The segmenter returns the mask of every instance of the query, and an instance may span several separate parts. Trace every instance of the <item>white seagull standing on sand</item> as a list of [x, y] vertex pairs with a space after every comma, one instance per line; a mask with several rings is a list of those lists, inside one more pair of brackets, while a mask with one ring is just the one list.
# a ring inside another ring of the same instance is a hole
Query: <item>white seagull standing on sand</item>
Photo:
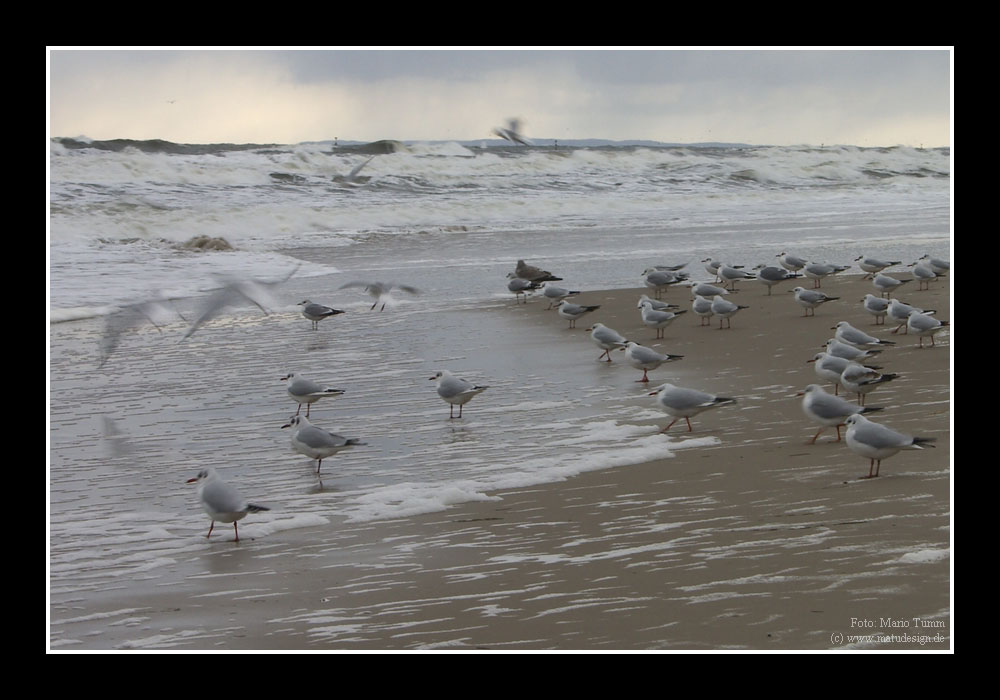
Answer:
[[569, 328], [575, 328], [576, 321], [584, 315], [601, 307], [599, 305], [585, 306], [574, 304], [564, 300], [557, 305], [559, 315], [569, 321]]
[[716, 296], [712, 301], [712, 311], [714, 315], [720, 318], [720, 324], [719, 329], [723, 329], [723, 320], [725, 320], [727, 328], [731, 328], [731, 317], [735, 315], [740, 310], [749, 308], [748, 306], [742, 305], [738, 305], [720, 296]]
[[931, 267], [933, 271], [939, 274], [942, 274], [950, 271], [950, 263], [944, 260], [931, 257], [929, 254], [926, 254], [917, 260], [923, 261]]
[[806, 259], [783, 252], [783, 253], [777, 255], [780, 265], [791, 272], [797, 272], [803, 269], [808, 263]]
[[235, 541], [239, 543], [239, 538], [237, 522], [248, 514], [270, 510], [265, 507], [248, 503], [233, 487], [221, 480], [213, 468], [208, 468], [199, 472], [197, 476], [188, 480], [187, 483], [199, 483], [199, 498], [204, 509], [211, 519], [210, 529], [206, 537], [210, 538], [215, 522], [234, 523]]
[[729, 291], [719, 287], [705, 283], [698, 283], [692, 286], [692, 294], [706, 298], [713, 298], [717, 296], [724, 296], [729, 294]]
[[914, 312], [923, 314], [932, 315], [937, 311], [930, 309], [924, 310], [904, 303], [897, 299], [891, 299], [888, 308], [888, 316], [898, 326], [891, 332], [895, 334], [901, 329], [905, 329], [904, 334], [908, 333], [907, 324], [909, 316]]
[[919, 346], [923, 347], [922, 343], [923, 337], [930, 337], [931, 341], [931, 346], [935, 346], [934, 335], [948, 325], [948, 321], [942, 321], [927, 314], [912, 312], [907, 319], [907, 329], [912, 331], [919, 337]]
[[890, 298], [892, 293], [900, 286], [912, 280], [912, 279], [901, 280], [882, 273], [877, 273], [873, 280], [873, 285], [880, 295], [885, 295]]
[[507, 285], [509, 291], [515, 294], [515, 299], [519, 303], [522, 296], [525, 298], [523, 303], [527, 304], [527, 297], [528, 293], [536, 290], [540, 287], [540, 283], [516, 277], [514, 272], [507, 275], [510, 280]]
[[542, 285], [544, 297], [550, 300], [550, 305], [546, 308], [551, 309], [557, 303], [571, 296], [577, 296], [582, 292], [569, 290], [565, 288], [550, 284], [549, 282], [543, 282]]
[[876, 325], [884, 324], [884, 320], [888, 312], [890, 302], [887, 300], [872, 294], [866, 294], [865, 298], [862, 300], [864, 309], [874, 317]]
[[649, 381], [647, 374], [649, 370], [654, 370], [661, 366], [662, 364], [682, 359], [683, 355], [662, 354], [652, 349], [630, 341], [626, 345], [625, 349], [626, 357], [630, 365], [643, 371], [643, 378], [635, 381], [645, 383]]
[[821, 280], [826, 277], [846, 270], [851, 266], [845, 266], [833, 264], [819, 263], [810, 263], [804, 267], [803, 271], [806, 276], [814, 280], [814, 288], [819, 288], [821, 285]]
[[317, 461], [316, 475], [320, 474], [322, 460], [348, 448], [364, 444], [358, 439], [350, 439], [331, 433], [311, 424], [306, 417], [295, 415], [281, 428], [296, 428], [292, 431], [291, 440], [292, 449], [297, 452]]
[[913, 268], [914, 277], [918, 282], [918, 291], [923, 290], [929, 290], [930, 286], [930, 282], [943, 275], [937, 273], [929, 264], [919, 261], [908, 266]]
[[767, 287], [767, 294], [771, 296], [773, 286], [783, 281], [801, 277], [797, 274], [774, 266], [759, 265], [754, 268], [757, 272], [757, 279]]
[[873, 369], [851, 362], [845, 368], [841, 376], [840, 383], [846, 390], [857, 393], [859, 407], [865, 404], [865, 396], [881, 384], [891, 381], [900, 375], [891, 373], [881, 374]]
[[644, 324], [656, 329], [656, 339], [662, 339], [664, 336], [664, 329], [672, 323], [680, 314], [685, 313], [685, 310], [680, 310], [675, 313], [670, 311], [659, 311], [653, 308], [651, 303], [646, 302], [640, 305], [641, 311], [641, 317]]
[[657, 406], [676, 419], [659, 432], [666, 432], [675, 423], [682, 418], [686, 420], [689, 432], [693, 431], [689, 418], [709, 409], [717, 407], [736, 403], [736, 399], [717, 396], [697, 390], [679, 387], [669, 384], [664, 384], [648, 395], [657, 396]]
[[287, 389], [289, 397], [299, 405], [295, 415], [299, 415], [302, 403], [307, 405], [307, 418], [309, 415], [311, 404], [325, 397], [335, 397], [345, 394], [344, 390], [326, 387], [293, 372], [280, 379], [289, 382]]
[[[814, 363], [815, 372], [819, 378], [831, 382], [834, 386], [835, 390], [835, 394], [839, 393], [839, 389], [843, 372], [850, 364], [858, 364], [851, 360], [824, 352], [819, 352], [813, 358], [807, 361], [807, 363]], [[879, 366], [867, 366], [868, 369], [877, 370]]]
[[309, 300], [305, 300], [297, 304], [302, 307], [302, 314], [306, 319], [312, 321], [312, 330], [317, 330], [319, 321], [332, 316], [344, 313], [344, 311], [325, 306], [317, 303], [314, 303]]
[[835, 338], [830, 338], [825, 344], [825, 350], [829, 355], [857, 362], [865, 359], [872, 358], [883, 351], [880, 350], [869, 350], [857, 348], [856, 346], [839, 341]]
[[712, 309], [712, 299], [695, 295], [692, 304], [692, 309], [694, 313], [700, 317], [701, 321], [700, 325], [704, 326], [706, 325], [711, 326], [711, 317], [714, 315]]
[[629, 341], [621, 335], [615, 330], [600, 323], [596, 323], [589, 329], [591, 332], [591, 340], [605, 351], [599, 356], [599, 360], [606, 356], [609, 363], [612, 362], [610, 351], [616, 349], [624, 349]]
[[751, 280], [756, 279], [756, 275], [722, 263], [718, 270], [719, 278], [725, 283], [729, 283], [731, 290], [736, 291], [736, 282], [740, 280]]
[[653, 290], [654, 296], [658, 299], [663, 291], [674, 285], [686, 280], [687, 276], [683, 273], [677, 273], [666, 271], [657, 270], [653, 268], [649, 268], [643, 272], [645, 286]]
[[859, 267], [867, 273], [862, 279], [869, 278], [889, 267], [901, 264], [901, 261], [885, 261], [872, 257], [860, 256], [854, 260], [859, 263]]
[[836, 329], [835, 338], [843, 343], [850, 344], [859, 349], [868, 350], [878, 347], [891, 346], [896, 344], [890, 341], [881, 340], [862, 331], [856, 328], [846, 321], [840, 321], [832, 329]]
[[795, 301], [805, 308], [804, 316], [815, 316], [815, 309], [824, 303], [839, 299], [839, 297], [831, 297], [820, 291], [816, 290], [809, 290], [800, 286], [788, 291], [795, 293]]
[[913, 437], [898, 432], [880, 424], [875, 423], [861, 415], [852, 415], [846, 419], [847, 430], [846, 441], [849, 448], [858, 455], [870, 459], [870, 470], [867, 478], [879, 477], [880, 462], [904, 449], [922, 449], [935, 446], [931, 444], [936, 438]]
[[641, 309], [647, 302], [654, 310], [661, 311], [676, 311], [680, 309], [679, 305], [653, 299], [645, 294], [641, 294], [636, 308]]
[[437, 394], [446, 402], [450, 404], [450, 418], [454, 418], [454, 406], [458, 405], [460, 409], [458, 418], [462, 418], [462, 407], [477, 395], [486, 390], [488, 386], [475, 385], [463, 379], [454, 376], [447, 369], [439, 372], [428, 380], [438, 380]]
[[835, 427], [837, 434], [837, 442], [841, 441], [840, 427], [849, 416], [857, 414], [873, 412], [883, 410], [883, 407], [864, 407], [853, 404], [838, 396], [828, 394], [819, 385], [811, 384], [804, 390], [796, 395], [803, 396], [802, 409], [806, 416], [823, 427], [810, 439], [810, 444], [814, 444], [821, 433], [828, 427]]

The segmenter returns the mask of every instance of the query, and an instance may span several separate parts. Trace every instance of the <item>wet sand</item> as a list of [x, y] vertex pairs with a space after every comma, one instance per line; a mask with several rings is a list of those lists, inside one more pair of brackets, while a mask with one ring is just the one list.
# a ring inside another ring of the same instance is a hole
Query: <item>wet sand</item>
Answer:
[[[693, 434], [679, 421], [670, 434], [702, 439], [668, 459], [589, 472], [559, 483], [493, 492], [489, 501], [458, 504], [442, 512], [391, 521], [294, 528], [236, 547], [215, 547], [192, 555], [204, 560], [205, 573], [168, 584], [131, 581], [93, 601], [63, 601], [51, 611], [64, 650], [99, 648], [261, 650], [816, 650], [835, 649], [922, 650], [951, 648], [951, 555], [950, 329], [938, 335], [936, 347], [918, 348], [916, 339], [876, 325], [859, 303], [872, 286], [858, 276], [824, 280], [823, 291], [840, 298], [806, 318], [783, 282], [769, 298], [758, 283], [744, 282], [734, 298], [750, 307], [733, 317], [731, 329], [700, 325], [688, 311], [657, 341], [634, 309], [640, 289], [586, 293], [580, 301], [601, 306], [599, 320], [639, 342], [686, 358], [651, 372], [650, 391], [661, 380], [737, 398], [738, 403], [693, 417]], [[883, 353], [878, 364], [901, 377], [869, 394], [867, 404], [886, 407], [871, 418], [906, 433], [937, 438], [935, 449], [902, 452], [883, 462], [879, 479], [864, 479], [869, 461], [853, 454], [831, 429], [808, 445], [817, 428], [804, 417], [796, 391], [819, 381], [808, 363], [841, 319], [899, 344]], [[576, 336], [586, 345], [586, 318], [572, 332], [536, 299], [483, 312], [511, 315], [554, 344]], [[929, 291], [906, 290], [902, 298], [950, 320], [948, 287], [938, 284]], [[613, 376], [642, 376], [613, 352]], [[670, 289], [665, 298], [688, 307], [687, 290]], [[671, 420], [665, 415], [648, 423], [664, 426]]]

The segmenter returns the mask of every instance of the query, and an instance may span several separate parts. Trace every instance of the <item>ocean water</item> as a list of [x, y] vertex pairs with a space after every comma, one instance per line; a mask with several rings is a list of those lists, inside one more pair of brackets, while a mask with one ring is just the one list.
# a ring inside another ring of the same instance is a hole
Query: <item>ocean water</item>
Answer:
[[[950, 257], [950, 153], [940, 149], [829, 147], [708, 147], [486, 148], [456, 144], [410, 144], [389, 154], [316, 143], [283, 146], [191, 148], [147, 141], [115, 150], [53, 140], [50, 151], [49, 306], [49, 492], [52, 595], [64, 601], [114, 593], [130, 581], [170, 579], [203, 547], [208, 522], [186, 480], [211, 465], [253, 501], [272, 509], [242, 521], [241, 536], [263, 540], [290, 529], [411, 516], [490, 496], [497, 489], [558, 481], [585, 471], [649, 461], [717, 439], [658, 436], [648, 421], [662, 418], [630, 376], [614, 383], [584, 336], [567, 343], [564, 324], [538, 300], [519, 308], [505, 286], [518, 258], [555, 272], [600, 304], [599, 290], [639, 287], [649, 265], [687, 263], [694, 280], [710, 279], [698, 261], [708, 256], [751, 267], [786, 251], [809, 259], [848, 264], [863, 253], [910, 263], [923, 254]], [[321, 483], [310, 460], [292, 452], [283, 424], [295, 409], [279, 379], [291, 370], [347, 391], [344, 397], [313, 404], [312, 422], [367, 444], [325, 460]], [[261, 300], [268, 314], [249, 302], [230, 305], [184, 340], [189, 324], [221, 280], [280, 281]], [[451, 421], [429, 378], [443, 368], [491, 388], [467, 405], [462, 421]], [[393, 281], [418, 287], [421, 295], [399, 294], [384, 312], [368, 311], [372, 301], [357, 288], [339, 289], [353, 280]], [[295, 305], [305, 298], [347, 310], [312, 332]], [[153, 323], [122, 324], [122, 308], [153, 299], [162, 301]], [[225, 238], [233, 250], [193, 250], [183, 245], [196, 236]], [[122, 331], [102, 364], [102, 344], [110, 327]], [[231, 537], [230, 526], [219, 524], [219, 537]], [[364, 162], [356, 181], [343, 179]]]

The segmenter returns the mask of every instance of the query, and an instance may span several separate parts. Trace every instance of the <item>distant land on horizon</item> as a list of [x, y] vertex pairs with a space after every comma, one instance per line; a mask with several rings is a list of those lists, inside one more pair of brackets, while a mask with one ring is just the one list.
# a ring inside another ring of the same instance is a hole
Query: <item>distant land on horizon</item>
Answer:
[[[614, 148], [628, 147], [653, 148], [749, 149], [773, 147], [769, 144], [753, 144], [737, 142], [663, 142], [645, 139], [618, 140], [593, 138], [583, 139], [569, 139], [531, 138], [532, 146], [527, 146], [496, 138], [467, 140], [451, 139], [398, 140], [390, 139], [367, 141], [336, 139], [317, 140], [286, 144], [272, 143], [237, 143], [225, 142], [198, 144], [173, 142], [162, 139], [117, 139], [101, 140], [83, 136], [71, 137], [51, 137], [51, 141], [70, 149], [93, 148], [117, 152], [131, 147], [141, 151], [181, 154], [217, 153], [223, 151], [274, 149], [283, 150], [302, 145], [315, 145], [337, 151], [378, 154], [391, 153], [416, 144], [456, 144], [472, 150], [495, 149], [513, 151], [517, 149]], [[850, 144], [797, 144], [789, 148], [817, 148], [851, 146]], [[861, 149], [886, 149], [894, 146], [852, 146]], [[928, 150], [947, 149], [947, 147], [933, 147]], [[923, 147], [913, 147], [923, 151]]]
[[[84, 136], [71, 137], [51, 137], [52, 142], [58, 142], [68, 148], [94, 148], [117, 151], [129, 147], [145, 150], [172, 152], [186, 152], [215, 151], [220, 149], [243, 150], [294, 146], [300, 144], [258, 143], [241, 143], [221, 142], [206, 144], [191, 144], [158, 139], [94, 139]], [[531, 138], [533, 148], [569, 147], [581, 148], [596, 147], [639, 147], [662, 148], [692, 147], [699, 148], [755, 148], [763, 145], [731, 142], [700, 142], [694, 143], [666, 142], [644, 139], [617, 140], [592, 138], [586, 139]], [[500, 138], [463, 140], [457, 139], [385, 139], [373, 141], [364, 141], [340, 139], [329, 139], [299, 142], [303, 144], [328, 144], [332, 147], [354, 149], [369, 147], [379, 144], [446, 144], [453, 143], [470, 148], [526, 148]]]

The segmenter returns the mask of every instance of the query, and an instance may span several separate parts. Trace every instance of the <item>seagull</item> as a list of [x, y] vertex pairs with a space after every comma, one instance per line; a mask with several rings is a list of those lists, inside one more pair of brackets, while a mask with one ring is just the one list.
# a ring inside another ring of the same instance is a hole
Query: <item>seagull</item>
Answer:
[[526, 264], [524, 260], [519, 259], [514, 272], [515, 276], [524, 279], [536, 282], [555, 281], [561, 281], [562, 278], [554, 276], [552, 273], [541, 269], [535, 266]]
[[717, 280], [719, 279], [719, 269], [722, 265], [721, 261], [717, 261], [710, 257], [701, 260], [707, 272]]
[[[722, 267], [724, 267], [723, 263], [712, 258], [709, 257], [701, 261], [704, 265], [707, 272], [712, 275], [718, 280], [720, 280], [721, 276], [720, 272]], [[725, 266], [731, 269], [738, 269], [743, 267], [735, 264], [734, 266]]]
[[307, 319], [311, 321], [313, 330], [317, 330], [320, 321], [328, 317], [344, 313], [344, 311], [325, 306], [317, 303], [314, 303], [309, 300], [305, 300], [297, 304], [302, 307], [302, 315]]
[[667, 271], [662, 271], [651, 268], [647, 268], [643, 273], [645, 286], [653, 290], [655, 298], [660, 298], [660, 294], [670, 286], [681, 282], [687, 279], [686, 275]]
[[947, 273], [950, 269], [950, 263], [944, 260], [930, 257], [929, 253], [919, 258], [919, 261], [926, 261], [926, 264], [930, 266], [933, 271], [939, 274]]
[[553, 285], [548, 282], [542, 282], [543, 292], [543, 296], [550, 300], [550, 305], [546, 308], [550, 309], [558, 302], [571, 296], [579, 295], [581, 291], [572, 291], [565, 288]]
[[508, 277], [510, 280], [507, 286], [508, 290], [515, 294], [516, 301], [520, 300], [523, 294], [525, 305], [527, 302], [527, 293], [534, 291], [540, 287], [540, 283], [519, 278], [515, 276], [515, 273], [509, 273]]
[[831, 338], [825, 343], [826, 352], [831, 355], [852, 361], [857, 361], [870, 358], [883, 351], [879, 350], [868, 350], [857, 348], [856, 346], [839, 341], [835, 338]]
[[898, 378], [899, 374], [880, 374], [876, 370], [854, 363], [849, 363], [842, 373], [840, 382], [846, 391], [851, 391], [856, 393], [858, 397], [858, 404], [863, 407], [866, 394], [873, 390], [879, 385]]
[[156, 320], [162, 310], [166, 308], [160, 301], [152, 300], [128, 305], [122, 307], [105, 317], [103, 333], [100, 342], [100, 360], [98, 368], [102, 368], [110, 358], [117, 348], [123, 335], [127, 332], [148, 323], [152, 324], [162, 334], [162, 330]]
[[904, 280], [900, 280], [885, 274], [879, 273], [873, 278], [873, 285], [879, 293], [891, 297], [891, 293], [900, 286], [912, 280], [910, 279]]
[[900, 265], [902, 261], [885, 261], [872, 257], [867, 257], [862, 255], [855, 259], [861, 269], [867, 273], [864, 278], [872, 277], [876, 274], [881, 272], [885, 269], [894, 265]]
[[345, 393], [344, 390], [326, 387], [293, 372], [280, 379], [290, 381], [287, 389], [290, 399], [300, 404], [295, 415], [299, 415], [302, 403], [307, 405], [307, 418], [312, 404], [322, 398], [339, 396]]
[[659, 432], [665, 432], [681, 418], [685, 419], [688, 425], [688, 433], [693, 431], [689, 418], [711, 408], [735, 403], [736, 399], [720, 397], [694, 389], [678, 387], [671, 384], [664, 384], [648, 395], [657, 396], [657, 404], [664, 411], [676, 419]]
[[868, 413], [883, 410], [883, 407], [864, 407], [853, 404], [838, 396], [828, 394], [817, 384], [810, 384], [796, 396], [803, 396], [802, 408], [805, 415], [822, 426], [809, 443], [814, 444], [821, 433], [828, 427], [835, 427], [837, 434], [837, 442], [841, 441], [840, 427], [849, 416], [862, 413]]
[[898, 432], [880, 424], [873, 422], [861, 415], [852, 415], [846, 419], [847, 430], [846, 441], [849, 448], [858, 455], [870, 459], [870, 470], [867, 478], [879, 477], [880, 462], [905, 449], [922, 449], [935, 446], [931, 444], [936, 438], [913, 437]]
[[377, 156], [371, 156], [351, 170], [351, 172], [346, 176], [337, 175], [333, 177], [334, 181], [339, 183], [348, 185], [363, 184], [369, 180], [369, 178], [359, 178], [358, 176], [361, 170]]
[[676, 311], [680, 308], [678, 305], [661, 301], [651, 298], [645, 294], [641, 294], [636, 308], [641, 309], [644, 304], [648, 303], [654, 310], [661, 311]]
[[718, 296], [723, 296], [729, 294], [728, 290], [705, 283], [698, 283], [692, 287], [692, 293], [695, 295], [707, 298], [712, 298]]
[[631, 366], [637, 369], [641, 369], [644, 373], [642, 379], [636, 381], [641, 383], [645, 383], [649, 381], [647, 374], [649, 370], [653, 370], [668, 362], [676, 361], [682, 359], [684, 355], [662, 354], [650, 348], [643, 346], [629, 340], [624, 348], [627, 360]]
[[810, 290], [799, 286], [789, 291], [795, 294], [795, 301], [805, 308], [804, 316], [815, 316], [815, 309], [822, 304], [831, 301], [839, 299], [839, 297], [831, 297], [820, 291], [816, 290]]
[[914, 277], [918, 282], [918, 291], [925, 289], [929, 290], [930, 286], [930, 282], [943, 275], [938, 273], [928, 264], [918, 261], [908, 266], [913, 268]]
[[903, 333], [908, 333], [907, 323], [909, 316], [913, 313], [920, 313], [929, 315], [933, 315], [937, 311], [931, 309], [925, 310], [906, 304], [897, 299], [891, 299], [888, 308], [888, 317], [897, 323], [897, 327], [892, 331], [893, 335], [901, 329], [906, 328], [907, 330]]
[[757, 279], [767, 287], [767, 294], [771, 295], [773, 286], [783, 281], [800, 277], [802, 276], [775, 266], [759, 265], [754, 268], [757, 272]]
[[919, 337], [919, 346], [923, 347], [922, 343], [923, 337], [930, 337], [932, 348], [934, 345], [934, 334], [938, 332], [948, 325], [948, 321], [942, 321], [924, 313], [912, 312], [907, 319], [907, 329], [912, 331]]
[[451, 405], [450, 418], [455, 418], [453, 409], [456, 404], [460, 409], [458, 418], [462, 418], [462, 409], [465, 403], [469, 402], [472, 398], [486, 390], [489, 386], [479, 386], [454, 376], [448, 370], [437, 372], [435, 376], [429, 378], [429, 380], [438, 380], [437, 392], [441, 398]]
[[756, 279], [756, 276], [735, 267], [723, 264], [719, 268], [718, 272], [719, 276], [723, 283], [728, 282], [731, 290], [736, 291], [736, 282], [740, 280], [751, 280]]
[[846, 266], [822, 263], [809, 263], [804, 268], [804, 275], [814, 280], [814, 289], [821, 287], [821, 280], [827, 276], [841, 272], [849, 268], [851, 266]]
[[726, 320], [726, 328], [731, 328], [731, 317], [735, 315], [738, 311], [750, 307], [743, 305], [738, 305], [720, 296], [716, 296], [712, 301], [712, 313], [720, 318], [720, 324], [719, 329], [723, 329], [723, 320]]
[[[818, 377], [832, 383], [835, 389], [835, 394], [838, 394], [842, 379], [842, 375], [845, 369], [851, 364], [858, 364], [853, 361], [827, 353], [823, 352], [816, 354], [813, 358], [807, 361], [807, 363], [814, 363], [814, 368]], [[881, 368], [878, 366], [866, 365], [869, 369], [876, 370]]]
[[660, 339], [664, 337], [664, 329], [672, 323], [680, 314], [685, 313], [685, 310], [680, 310], [675, 313], [670, 311], [659, 311], [654, 309], [650, 303], [643, 303], [640, 308], [642, 320], [645, 325], [652, 327], [656, 329], [656, 338]]
[[840, 321], [832, 329], [836, 329], [835, 338], [843, 343], [855, 346], [856, 348], [864, 350], [870, 350], [877, 347], [890, 346], [895, 345], [895, 342], [882, 340], [868, 334], [856, 328], [846, 321]]
[[864, 309], [869, 313], [875, 317], [875, 324], [877, 325], [883, 324], [889, 308], [890, 302], [887, 300], [872, 294], [867, 294], [862, 301]]
[[601, 307], [599, 305], [585, 306], [574, 304], [564, 300], [557, 305], [558, 314], [569, 321], [569, 328], [575, 328], [576, 321], [584, 315]]
[[206, 539], [210, 537], [216, 521], [227, 523], [232, 522], [234, 526], [235, 541], [239, 542], [237, 522], [248, 514], [269, 510], [269, 508], [249, 503], [230, 485], [221, 480], [213, 468], [208, 468], [199, 472], [197, 476], [188, 480], [187, 483], [199, 483], [199, 496], [202, 506], [212, 521]]
[[381, 307], [380, 311], [384, 311], [386, 304], [392, 301], [391, 293], [395, 288], [413, 294], [419, 294], [420, 290], [414, 287], [400, 284], [379, 282], [351, 281], [342, 285], [339, 289], [344, 289], [350, 287], [363, 287], [366, 292], [376, 299], [370, 309], [373, 310], [381, 303]]
[[704, 326], [706, 325], [711, 326], [711, 318], [714, 314], [712, 310], [712, 299], [696, 295], [692, 304], [692, 311], [701, 318], [701, 325]]
[[492, 133], [506, 140], [523, 145], [533, 145], [532, 142], [520, 133], [521, 124], [519, 119], [508, 119], [507, 128], [501, 127], [497, 127], [493, 129]]
[[283, 283], [289, 279], [299, 268], [297, 264], [284, 278], [272, 281], [253, 279], [239, 280], [231, 278], [219, 278], [222, 286], [206, 297], [201, 306], [201, 312], [198, 317], [189, 327], [182, 339], [186, 339], [196, 332], [200, 326], [218, 315], [225, 308], [250, 302], [259, 308], [267, 316], [269, 312], [265, 306], [271, 288]]
[[782, 267], [791, 272], [797, 272], [805, 267], [808, 263], [808, 261], [802, 258], [784, 252], [777, 255], [778, 260]]
[[652, 268], [661, 271], [676, 272], [684, 268], [689, 263], [684, 263], [679, 265], [653, 265]]
[[607, 356], [607, 362], [612, 362], [610, 352], [614, 349], [624, 349], [629, 341], [618, 333], [617, 331], [600, 323], [596, 323], [588, 330], [592, 331], [590, 338], [605, 351], [599, 356], [599, 360]]
[[350, 439], [331, 433], [311, 424], [307, 418], [295, 414], [282, 428], [296, 428], [292, 431], [291, 440], [292, 449], [297, 452], [317, 461], [316, 475], [320, 474], [322, 460], [348, 448], [366, 444], [355, 438]]

